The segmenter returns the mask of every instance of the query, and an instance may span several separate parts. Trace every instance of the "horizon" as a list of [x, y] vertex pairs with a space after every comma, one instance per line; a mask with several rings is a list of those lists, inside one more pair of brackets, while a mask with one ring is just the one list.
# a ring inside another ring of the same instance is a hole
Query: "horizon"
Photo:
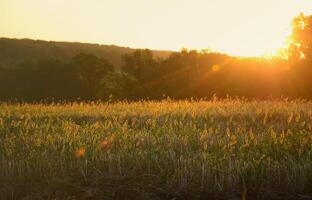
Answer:
[[211, 49], [194, 49], [181, 47], [183, 48], [179, 49], [180, 50], [161, 49], [141, 48], [137, 48], [129, 46], [123, 46], [114, 44], [96, 43], [88, 42], [76, 41], [72, 41], [52, 40], [39, 39], [29, 38], [18, 38], [0, 37], [0, 39], [9, 40], [26, 40], [42, 42], [60, 43], [77, 44], [93, 45], [106, 46], [113, 46], [119, 48], [123, 48], [135, 50], [145, 50], [145, 49], [156, 52], [170, 52], [168, 53], [180, 52], [184, 50], [191, 51], [195, 50], [199, 53], [201, 53], [201, 51], [205, 51], [208, 53], [213, 53], [220, 54], [235, 58], [242, 59], [254, 59], [252, 58], [259, 59], [270, 60], [276, 58], [280, 58], [288, 60], [285, 57], [274, 54], [254, 55], [235, 55], [228, 53]]
[[45, 42], [50, 43], [48, 42], [57, 43], [63, 43], [74, 44], [74, 43], [90, 45], [109, 46], [114, 46], [118, 48], [126, 48], [134, 50], [142, 50], [147, 49], [153, 51], [157, 51], [172, 52], [180, 52], [185, 49], [185, 50], [190, 51], [196, 50], [199, 54], [202, 50], [208, 50], [208, 53], [212, 53], [223, 54], [231, 57], [244, 58], [272, 58], [269, 56], [264, 55], [252, 56], [247, 56], [233, 55], [225, 52], [217, 51], [216, 51], [212, 49], [205, 49], [185, 48], [183, 47], [178, 50], [162, 49], [158, 49], [144, 48], [137, 48], [129, 46], [124, 46], [113, 44], [98, 43], [88, 42], [76, 41], [48, 40], [43, 39], [27, 38], [16, 38], [4, 37], [0, 37], [0, 39], [9, 40], [27, 40], [34, 41]]
[[97, 0], [0, 0], [0, 200], [35, 199], [60, 199], [161, 200], [252, 199], [312, 199], [312, 0]]
[[223, 1], [208, 1], [198, 0], [194, 2], [173, 0], [169, 2], [164, 1], [150, 2], [142, 0], [137, 0], [130, 2], [120, 0], [112, 2], [95, 0], [91, 2], [75, 1], [62, 2], [61, 0], [49, 1], [32, 0], [28, 1], [13, 1], [3, 0], [0, 4], [0, 24], [2, 19], [4, 25], [0, 31], [0, 37], [9, 38], [67, 42], [75, 42], [117, 46], [135, 48], [146, 48], [155, 50], [178, 51], [183, 48], [192, 49], [209, 49], [215, 52], [224, 53], [232, 56], [247, 57], [258, 57], [267, 54], [273, 54], [277, 50], [286, 46], [287, 38], [290, 34], [291, 20], [301, 12], [308, 14], [312, 13], [312, 2], [304, 0], [272, 1], [255, 1], [240, 0], [235, 2]]

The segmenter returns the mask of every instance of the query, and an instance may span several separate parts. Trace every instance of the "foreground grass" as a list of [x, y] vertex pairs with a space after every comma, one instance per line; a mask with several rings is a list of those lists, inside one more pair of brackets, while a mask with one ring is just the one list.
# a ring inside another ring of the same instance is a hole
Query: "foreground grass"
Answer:
[[252, 101], [234, 100], [212, 101], [167, 101], [149, 102], [98, 104], [56, 104], [52, 105], [0, 104], [0, 199], [287, 199], [308, 199], [312, 197], [312, 102], [302, 101]]

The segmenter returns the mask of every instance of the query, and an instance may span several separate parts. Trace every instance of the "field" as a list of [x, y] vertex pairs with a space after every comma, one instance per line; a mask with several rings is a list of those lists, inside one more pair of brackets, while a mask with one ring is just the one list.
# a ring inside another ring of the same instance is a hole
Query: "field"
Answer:
[[152, 199], [312, 199], [312, 102], [301, 100], [271, 100], [263, 101], [235, 99], [204, 101], [173, 101], [169, 99], [161, 101], [94, 103], [34, 104], [0, 104], [0, 199]]

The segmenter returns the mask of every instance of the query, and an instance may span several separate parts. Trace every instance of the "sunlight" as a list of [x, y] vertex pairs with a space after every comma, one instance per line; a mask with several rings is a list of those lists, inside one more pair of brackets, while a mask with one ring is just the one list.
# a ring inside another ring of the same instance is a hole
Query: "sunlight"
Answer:
[[216, 64], [212, 66], [212, 71], [214, 72], [218, 72], [220, 69], [220, 65], [219, 65]]
[[[243, 56], [272, 57], [280, 55], [280, 49], [287, 47], [288, 41], [291, 34], [291, 22], [289, 22], [285, 25], [277, 28], [275, 23], [269, 24], [264, 23], [251, 24], [248, 28], [236, 27], [232, 29], [230, 34], [222, 34], [216, 37], [215, 41], [210, 42], [212, 43], [211, 49], [212, 49], [218, 52], [224, 52], [232, 55], [239, 56]], [[202, 43], [204, 35], [200, 37], [196, 37], [189, 41], [188, 46], [193, 47], [197, 49], [206, 48]], [[189, 34], [197, 35], [194, 32]]]
[[223, 0], [213, 1], [201, 0], [187, 1], [175, 0], [167, 1], [163, 0], [153, 1], [135, 0], [131, 1], [121, 0], [112, 1], [104, 0], [81, 1], [83, 0], [71, 1], [56, 0], [52, 1], [26, 0], [17, 1], [11, 0], [1, 0], [0, 5], [0, 24], [4, 24], [0, 30], [0, 37], [23, 38], [63, 41], [74, 41], [105, 44], [111, 44], [136, 48], [144, 48], [164, 50], [179, 50], [184, 47], [190, 49], [208, 49], [237, 56], [259, 56], [276, 54], [277, 50], [285, 46], [285, 41], [290, 32], [290, 21], [301, 12], [308, 14], [312, 12], [312, 0], [285, 0], [281, 1], [263, 0], [241, 0], [233, 1]]

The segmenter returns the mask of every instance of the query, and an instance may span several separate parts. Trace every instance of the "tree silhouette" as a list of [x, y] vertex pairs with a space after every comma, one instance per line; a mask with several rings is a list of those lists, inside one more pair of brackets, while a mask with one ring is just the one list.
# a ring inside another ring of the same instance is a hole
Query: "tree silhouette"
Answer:
[[94, 98], [101, 99], [108, 95], [111, 91], [105, 90], [111, 87], [105, 87], [109, 84], [108, 81], [109, 80], [107, 77], [108, 75], [112, 76], [114, 68], [105, 59], [101, 59], [93, 55], [89, 54], [85, 54], [81, 53], [73, 58], [71, 64], [75, 70], [75, 77], [79, 80], [82, 89], [85, 96], [83, 97], [91, 99]]
[[290, 60], [294, 61], [307, 60], [311, 60], [312, 58], [312, 16], [307, 16], [302, 13], [301, 14], [293, 19], [292, 26], [292, 32], [290, 46], [289, 45]]
[[293, 78], [293, 84], [296, 89], [303, 97], [310, 98], [312, 97], [312, 37], [312, 16], [307, 16], [302, 13], [294, 18], [292, 24], [292, 29], [291, 42], [288, 49], [289, 53], [289, 64], [292, 69], [291, 75]]

